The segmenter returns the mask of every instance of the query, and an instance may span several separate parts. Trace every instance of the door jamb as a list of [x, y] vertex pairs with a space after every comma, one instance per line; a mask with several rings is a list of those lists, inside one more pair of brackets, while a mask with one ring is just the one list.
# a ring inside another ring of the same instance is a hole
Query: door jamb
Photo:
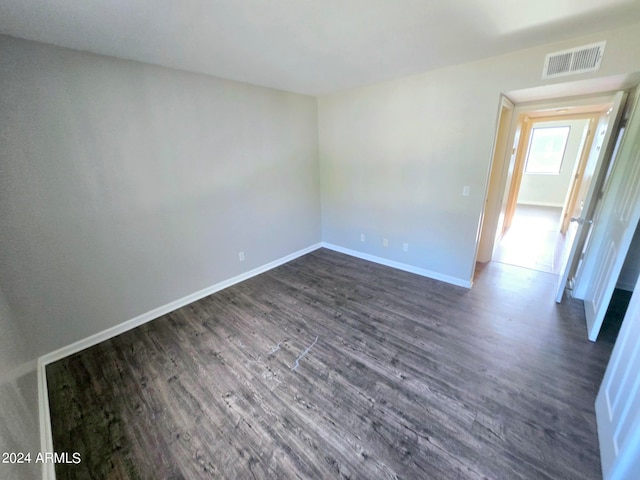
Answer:
[[588, 160], [595, 136], [597, 123], [597, 115], [589, 116], [588, 132], [582, 147], [581, 156], [578, 163], [574, 177], [571, 184], [563, 210], [561, 218], [561, 225], [560, 232], [565, 235], [568, 229], [571, 217], [574, 211], [578, 196], [582, 183]]
[[[502, 196], [499, 191], [505, 163], [507, 163], [508, 153], [510, 151], [509, 140], [512, 136], [511, 132], [513, 115], [515, 104], [507, 97], [501, 94], [496, 121], [496, 130], [489, 169], [487, 176], [484, 207], [479, 225], [476, 243], [476, 250], [474, 258], [474, 265], [472, 271], [472, 281], [476, 261], [485, 261], [477, 259], [487, 257], [487, 249], [489, 260], [493, 253], [496, 233], [499, 221], [499, 214], [502, 207]], [[493, 212], [494, 216], [486, 215]], [[487, 217], [491, 217], [488, 222]]]

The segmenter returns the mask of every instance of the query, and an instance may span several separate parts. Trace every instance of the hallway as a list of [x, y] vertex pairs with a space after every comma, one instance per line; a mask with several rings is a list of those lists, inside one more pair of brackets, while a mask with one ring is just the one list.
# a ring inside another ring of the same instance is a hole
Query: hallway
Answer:
[[562, 208], [518, 204], [511, 226], [507, 232], [502, 238], [494, 253], [492, 260], [497, 262], [555, 274], [559, 274], [562, 263], [564, 248], [567, 236], [560, 233], [559, 228], [561, 212]]

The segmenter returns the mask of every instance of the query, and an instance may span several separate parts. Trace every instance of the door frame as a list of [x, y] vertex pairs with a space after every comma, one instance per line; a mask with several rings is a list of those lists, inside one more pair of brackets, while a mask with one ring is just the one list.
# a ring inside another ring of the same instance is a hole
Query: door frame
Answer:
[[[613, 138], [617, 138], [624, 112], [626, 108], [627, 92], [619, 91], [614, 96], [614, 101], [611, 109], [599, 117], [597, 126], [598, 134], [602, 136], [602, 140], [597, 141], [597, 160], [585, 198], [586, 202], [581, 211], [576, 231], [565, 262], [561, 267], [556, 294], [556, 302], [561, 303], [568, 288], [571, 289], [571, 296], [575, 296], [572, 289], [574, 285], [572, 284], [581, 263], [582, 253], [589, 242], [594, 218], [596, 218], [596, 214], [606, 173], [611, 165], [612, 155], [616, 142]], [[601, 128], [600, 123], [606, 118], [606, 125]]]
[[619, 147], [618, 154], [605, 184], [601, 186], [602, 197], [592, 234], [592, 238], [586, 248], [582, 267], [577, 274], [574, 296], [584, 301], [589, 340], [596, 341], [611, 297], [635, 232], [640, 220], [640, 87], [630, 99], [627, 111], [628, 117], [626, 128]]
[[567, 197], [561, 216], [561, 223], [560, 232], [565, 235], [570, 223], [571, 217], [574, 211], [586, 169], [587, 163], [596, 133], [597, 119], [597, 115], [592, 115], [589, 120], [587, 135], [582, 146], [581, 157], [578, 162], [575, 173]]
[[504, 235], [511, 226], [517, 205], [517, 201], [524, 173], [524, 169], [529, 148], [531, 134], [533, 127], [533, 122], [531, 118], [528, 114], [521, 114], [519, 119], [520, 129], [520, 134], [518, 142], [511, 181], [509, 186], [503, 224], [500, 232], [500, 236]]
[[[476, 262], [480, 260], [484, 263], [490, 261], [502, 235], [507, 206], [511, 192], [512, 181], [515, 169], [516, 153], [522, 143], [522, 125], [520, 121], [522, 114], [532, 117], [557, 114], [562, 112], [568, 115], [598, 110], [600, 106], [610, 105], [616, 92], [602, 92], [589, 95], [548, 99], [540, 101], [515, 104], [505, 95], [501, 95], [498, 106], [498, 116], [494, 139], [494, 147], [485, 185], [485, 200], [481, 214], [476, 243], [476, 248], [471, 271], [471, 281], [475, 273]], [[510, 111], [511, 123], [503, 154], [495, 145], [499, 145], [500, 127], [500, 116], [505, 100], [515, 107]], [[485, 246], [484, 250], [492, 253], [479, 259], [479, 247], [481, 243]]]
[[487, 175], [487, 188], [482, 216], [480, 223], [476, 245], [475, 260], [483, 263], [490, 261], [495, 243], [495, 237], [498, 226], [501, 203], [500, 185], [505, 161], [510, 155], [509, 144], [510, 132], [515, 104], [507, 97], [501, 94], [496, 122], [496, 133], [491, 156], [492, 160]]
[[511, 225], [516, 208], [529, 149], [530, 139], [535, 124], [539, 123], [578, 120], [589, 120], [589, 132], [583, 144], [575, 175], [563, 207], [562, 216], [563, 224], [566, 216], [568, 225], [570, 215], [567, 214], [573, 211], [568, 204], [575, 205], [579, 186], [586, 167], [586, 163], [595, 133], [591, 123], [597, 118], [600, 113], [592, 112], [549, 115], [545, 113], [536, 116], [535, 112], [522, 113], [521, 126], [522, 131], [517, 151], [516, 159], [514, 165], [514, 172], [509, 190], [504, 222], [501, 234], [504, 234]]

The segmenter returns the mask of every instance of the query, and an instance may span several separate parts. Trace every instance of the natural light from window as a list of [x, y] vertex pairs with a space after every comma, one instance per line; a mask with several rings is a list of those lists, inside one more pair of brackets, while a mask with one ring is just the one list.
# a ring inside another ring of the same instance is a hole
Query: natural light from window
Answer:
[[566, 145], [570, 130], [569, 126], [561, 127], [534, 127], [532, 131], [524, 172], [528, 174], [559, 174], [561, 167]]

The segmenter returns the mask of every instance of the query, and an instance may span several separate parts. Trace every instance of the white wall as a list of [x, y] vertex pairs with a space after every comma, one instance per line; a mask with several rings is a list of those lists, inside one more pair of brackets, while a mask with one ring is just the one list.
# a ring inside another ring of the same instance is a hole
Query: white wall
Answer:
[[579, 157], [585, 130], [588, 120], [543, 122], [535, 123], [535, 128], [570, 126], [570, 130], [560, 171], [558, 175], [523, 173], [520, 189], [518, 193], [517, 203], [521, 204], [563, 207], [575, 170], [576, 164]]
[[[316, 99], [308, 97], [139, 63], [98, 56], [0, 36], [0, 287], [17, 319], [29, 330], [35, 355], [41, 355], [320, 241], [320, 218]], [[244, 251], [247, 260], [240, 264], [237, 252]]]
[[[417, 267], [468, 282], [473, 271], [477, 236], [485, 195], [485, 189], [495, 131], [497, 109], [500, 93], [542, 86], [541, 74], [545, 53], [600, 40], [608, 40], [600, 72], [582, 75], [580, 80], [640, 71], [640, 57], [637, 45], [640, 38], [640, 25], [466, 64], [439, 69], [418, 75], [323, 96], [318, 99], [322, 203], [322, 241]], [[462, 197], [462, 188], [470, 185], [470, 196]], [[386, 249], [382, 245], [382, 237], [387, 237], [390, 243]], [[403, 242], [409, 243], [409, 252], [402, 252]], [[365, 233], [367, 242], [360, 242], [360, 233]]]
[[[27, 340], [28, 336], [17, 321], [0, 290], [0, 452], [31, 452], [33, 459], [39, 450], [39, 441], [37, 391], [37, 379], [33, 357], [33, 353]], [[0, 463], [0, 478], [7, 479], [28, 480], [38, 477], [39, 467], [34, 464], [12, 464]]]

